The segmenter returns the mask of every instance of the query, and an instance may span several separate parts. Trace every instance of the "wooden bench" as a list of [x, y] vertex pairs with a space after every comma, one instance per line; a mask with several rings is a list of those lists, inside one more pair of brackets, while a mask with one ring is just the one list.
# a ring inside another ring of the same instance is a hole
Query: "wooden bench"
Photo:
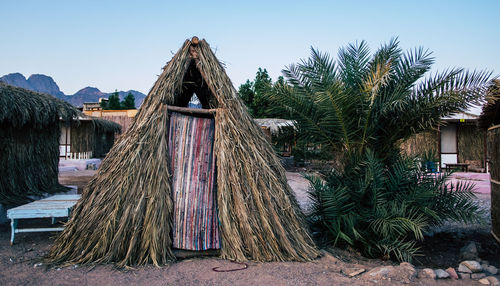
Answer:
[[15, 244], [14, 243], [16, 233], [27, 232], [38, 232], [61, 231], [65, 228], [62, 227], [38, 228], [26, 228], [20, 229], [17, 227], [19, 219], [42, 218], [52, 218], [52, 224], [55, 224], [55, 218], [62, 217], [69, 217], [71, 210], [81, 196], [77, 194], [71, 195], [56, 195], [40, 200], [39, 200], [23, 205], [7, 210], [7, 216], [11, 221], [11, 245]]
[[465, 163], [445, 163], [445, 169], [447, 173], [448, 173], [453, 170], [453, 169], [458, 168], [465, 172], [469, 172], [468, 171], [469, 164]]

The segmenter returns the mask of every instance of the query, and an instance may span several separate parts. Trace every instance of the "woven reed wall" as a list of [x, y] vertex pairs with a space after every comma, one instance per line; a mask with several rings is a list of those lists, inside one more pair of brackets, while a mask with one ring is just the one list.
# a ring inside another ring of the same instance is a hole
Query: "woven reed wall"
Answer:
[[71, 151], [76, 153], [81, 152], [93, 151], [95, 140], [94, 128], [91, 121], [81, 121], [80, 125], [76, 127], [77, 126], [71, 126]]
[[114, 132], [106, 132], [102, 130], [96, 128], [91, 121], [82, 121], [80, 125], [76, 127], [72, 126], [71, 129], [71, 151], [76, 153], [81, 152], [85, 152], [92, 151], [93, 157], [97, 158], [104, 157], [109, 151], [113, 145], [115, 140], [115, 136]]
[[[130, 127], [134, 119], [134, 117], [122, 116], [104, 116], [101, 118], [107, 120], [120, 124], [122, 127], [122, 134], [124, 134]], [[119, 136], [118, 133], [117, 136]]]
[[475, 125], [469, 125], [459, 124], [457, 126], [458, 148], [459, 153], [458, 158], [459, 162], [464, 163], [468, 163], [472, 166], [479, 167], [481, 168], [485, 166], [484, 158], [485, 148], [484, 139], [485, 141], [485, 130], [479, 128]]
[[500, 125], [496, 125], [488, 129], [487, 134], [487, 141], [488, 157], [490, 164], [491, 186], [491, 209], [492, 229], [492, 233], [496, 240], [500, 242]]
[[439, 138], [437, 131], [431, 131], [427, 132], [424, 132], [413, 135], [409, 138], [401, 143], [400, 148], [404, 154], [412, 156], [421, 155], [425, 153], [429, 153], [432, 150], [437, 157], [438, 151]]

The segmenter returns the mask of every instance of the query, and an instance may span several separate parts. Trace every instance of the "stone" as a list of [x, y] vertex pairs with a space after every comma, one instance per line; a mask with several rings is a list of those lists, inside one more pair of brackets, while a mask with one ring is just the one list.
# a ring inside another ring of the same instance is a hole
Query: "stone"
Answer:
[[499, 285], [500, 283], [498, 279], [496, 277], [492, 276], [489, 276], [485, 278], [488, 279], [490, 283], [490, 284], [495, 285]]
[[459, 264], [458, 271], [460, 273], [472, 273], [472, 272], [468, 267], [463, 264]]
[[417, 271], [414, 266], [410, 263], [406, 262], [401, 262], [403, 263], [400, 263], [399, 267], [401, 271], [402, 279], [402, 281], [409, 283], [415, 278], [417, 277]]
[[490, 285], [491, 283], [488, 279], [484, 278], [482, 280], [481, 278], [478, 282], [483, 285]]
[[455, 280], [459, 278], [457, 273], [454, 268], [451, 267], [445, 270], [448, 274], [449, 274], [451, 279], [455, 279]]
[[465, 260], [474, 260], [478, 258], [478, 250], [475, 242], [472, 241], [460, 249], [460, 257]]
[[434, 270], [437, 279], [445, 279], [450, 278], [450, 274], [442, 269], [437, 269], [435, 270]]
[[411, 283], [412, 279], [416, 277], [417, 273], [415, 267], [409, 263], [402, 263], [398, 266], [380, 266], [372, 269], [368, 272], [364, 273], [362, 277], [371, 281], [376, 279], [377, 281], [381, 280], [396, 281], [406, 283]]
[[491, 265], [487, 265], [486, 267], [483, 267], [484, 271], [485, 271], [492, 275], [496, 275], [498, 274], [498, 270], [495, 266]]
[[423, 268], [418, 274], [418, 278], [425, 278], [436, 279], [436, 274], [434, 270], [429, 268]]
[[339, 259], [338, 259], [331, 254], [327, 251], [323, 250], [321, 250], [321, 252], [324, 258], [331, 263], [336, 264], [339, 262]]
[[345, 275], [349, 276], [350, 277], [354, 277], [366, 271], [366, 269], [362, 268], [345, 268], [347, 269], [342, 269], [341, 272]]
[[472, 274], [471, 275], [471, 279], [477, 280], [483, 278], [487, 277], [486, 276], [486, 274], [482, 273], [474, 273]]
[[470, 279], [470, 277], [471, 277], [469, 273], [463, 273], [459, 272], [458, 274], [461, 280], [462, 279]]
[[459, 272], [464, 272], [469, 273], [466, 271], [461, 271], [460, 269], [460, 265], [464, 265], [465, 266], [469, 269], [470, 269], [472, 273], [475, 273], [480, 272], [483, 270], [479, 262], [472, 260], [465, 260], [467, 261], [462, 261], [459, 266]]
[[383, 279], [388, 277], [390, 273], [394, 271], [394, 267], [392, 266], [381, 266], [374, 268], [363, 275], [368, 276], [374, 279]]

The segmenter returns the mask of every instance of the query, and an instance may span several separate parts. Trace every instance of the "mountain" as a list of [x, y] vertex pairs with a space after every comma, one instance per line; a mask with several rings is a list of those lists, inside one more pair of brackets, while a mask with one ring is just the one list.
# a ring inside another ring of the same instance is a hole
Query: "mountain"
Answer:
[[[83, 106], [83, 103], [88, 102], [98, 102], [100, 98], [107, 98], [113, 93], [105, 93], [101, 92], [98, 88], [92, 87], [85, 87], [77, 92], [73, 95], [67, 96], [63, 99], [72, 104], [76, 106]], [[127, 91], [118, 91], [120, 100], [122, 100], [130, 93], [134, 94], [135, 99], [135, 103], [136, 107], [140, 107], [146, 95], [138, 91], [132, 90]]]
[[41, 74], [32, 74], [27, 80], [28, 84], [31, 86], [34, 91], [42, 93], [47, 93], [55, 96], [56, 97], [64, 96], [64, 93], [60, 91], [59, 87], [58, 86], [52, 78], [52, 77]]
[[[73, 95], [65, 95], [59, 88], [59, 87], [52, 77], [41, 74], [33, 74], [27, 79], [20, 73], [12, 73], [0, 77], [0, 81], [4, 82], [11, 85], [42, 93], [46, 93], [52, 95], [78, 107], [82, 107], [84, 102], [98, 102], [100, 98], [108, 98], [111, 93], [105, 93], [94, 87], [86, 87], [80, 90]], [[132, 93], [135, 98], [135, 102], [137, 109], [141, 105], [146, 95], [138, 91], [132, 90], [127, 91], [118, 91], [120, 99], [123, 100], [128, 93]]]
[[20, 73], [13, 73], [0, 77], [0, 81], [7, 83], [7, 84], [23, 88], [32, 90], [32, 89], [31, 85], [27, 82], [26, 78]]

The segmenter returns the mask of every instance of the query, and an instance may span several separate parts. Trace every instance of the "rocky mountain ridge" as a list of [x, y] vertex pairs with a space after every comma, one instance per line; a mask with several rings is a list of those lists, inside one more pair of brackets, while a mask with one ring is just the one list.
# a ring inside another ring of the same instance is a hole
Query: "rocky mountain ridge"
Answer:
[[[20, 73], [12, 73], [0, 77], [0, 81], [4, 82], [11, 85], [42, 93], [46, 93], [66, 101], [71, 104], [78, 107], [82, 107], [84, 102], [98, 102], [100, 98], [108, 98], [111, 93], [101, 92], [98, 88], [92, 87], [86, 87], [81, 89], [73, 95], [65, 95], [59, 88], [59, 87], [52, 77], [41, 74], [33, 74], [26, 79], [25, 76]], [[127, 91], [119, 91], [119, 96], [121, 100], [129, 93], [133, 94], [135, 98], [135, 103], [137, 108], [141, 105], [146, 95], [138, 91], [132, 90]]]

